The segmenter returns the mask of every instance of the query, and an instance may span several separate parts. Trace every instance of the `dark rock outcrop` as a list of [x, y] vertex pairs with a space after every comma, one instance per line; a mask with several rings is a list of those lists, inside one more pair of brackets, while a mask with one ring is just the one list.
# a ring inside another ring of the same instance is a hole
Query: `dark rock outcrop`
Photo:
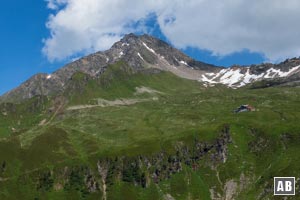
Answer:
[[99, 159], [96, 165], [96, 168], [84, 165], [70, 166], [60, 169], [33, 172], [37, 175], [30, 177], [37, 177], [36, 182], [36, 186], [37, 190], [47, 191], [54, 190], [81, 191], [82, 195], [86, 195], [90, 193], [101, 192], [103, 199], [106, 199], [106, 191], [117, 182], [122, 181], [146, 188], [152, 183], [158, 183], [167, 179], [171, 178], [171, 176], [182, 171], [184, 166], [190, 167], [193, 170], [197, 170], [201, 168], [200, 161], [205, 157], [204, 159], [211, 158], [205, 162], [213, 166], [218, 165], [226, 161], [227, 149], [228, 144], [232, 142], [231, 139], [229, 126], [224, 126], [218, 138], [211, 142], [202, 142], [198, 140], [194, 140], [193, 144], [186, 145], [188, 144], [181, 143], [174, 147], [174, 153], [168, 153], [163, 151], [150, 155], [127, 156], [104, 158]]

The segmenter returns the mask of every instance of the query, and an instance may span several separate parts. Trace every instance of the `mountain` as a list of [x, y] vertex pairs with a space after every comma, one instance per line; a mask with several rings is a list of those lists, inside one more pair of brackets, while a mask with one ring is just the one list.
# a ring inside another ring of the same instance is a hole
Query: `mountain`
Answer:
[[203, 82], [205, 86], [213, 86], [216, 84], [223, 84], [229, 87], [236, 88], [241, 87], [254, 82], [266, 79], [283, 78], [287, 78], [283, 83], [289, 82], [288, 77], [294, 77], [290, 80], [299, 81], [300, 71], [300, 58], [289, 59], [279, 64], [264, 64], [248, 66], [233, 66], [228, 68], [220, 67], [197, 61], [184, 54], [180, 51], [174, 48], [163, 41], [147, 35], [137, 36], [133, 34], [128, 34], [120, 41], [114, 44], [109, 50], [102, 52], [98, 52], [82, 58], [63, 67], [52, 74], [39, 74], [35, 75], [19, 87], [3, 95], [0, 99], [0, 101], [18, 101], [30, 98], [37, 95], [53, 95], [62, 93], [66, 88], [67, 83], [75, 72], [79, 71], [94, 77], [98, 77], [106, 70], [108, 66], [122, 60], [134, 69], [134, 71], [141, 71], [147, 68], [151, 68], [165, 71], [169, 71], [180, 77]]
[[[52, 74], [37, 74], [19, 87], [4, 95], [0, 104], [0, 199], [46, 199], [163, 200], [210, 199], [214, 200], [255, 199], [264, 200], [273, 199], [273, 177], [300, 177], [300, 162], [298, 153], [300, 149], [300, 114], [299, 107], [300, 91], [299, 82], [299, 59], [289, 59], [279, 64], [265, 64], [246, 66], [219, 67], [196, 61], [162, 41], [146, 35], [140, 36], [129, 34], [106, 51], [93, 54], [80, 59], [65, 66]], [[242, 112], [234, 112], [240, 108], [244, 108]], [[296, 192], [300, 188], [296, 182]]]
[[63, 92], [68, 81], [74, 73], [79, 71], [87, 74], [93, 77], [98, 77], [105, 71], [108, 65], [113, 64], [121, 60], [125, 61], [129, 65], [136, 71], [140, 71], [146, 68], [154, 68], [156, 69], [170, 71], [179, 76], [190, 79], [197, 79], [202, 74], [208, 72], [217, 72], [219, 69], [212, 65], [196, 61], [162, 41], [147, 35], [139, 36], [132, 34], [128, 34], [120, 41], [116, 43], [108, 50], [103, 52], [99, 52], [82, 58], [63, 67], [52, 74], [37, 74], [31, 78], [19, 87], [5, 94], [0, 98], [4, 101], [12, 101], [21, 100], [32, 97], [36, 95], [51, 95]]
[[300, 71], [300, 58], [294, 58], [292, 59], [288, 59], [282, 63], [276, 64], [267, 63], [263, 64], [240, 67], [242, 66], [233, 66], [227, 69], [223, 69], [216, 73], [207, 73], [203, 75], [199, 80], [205, 82], [209, 85], [219, 84], [224, 84], [230, 87], [235, 88], [241, 87], [251, 83], [264, 80], [271, 81], [273, 79], [277, 79], [284, 78], [284, 83], [298, 81], [299, 83]]

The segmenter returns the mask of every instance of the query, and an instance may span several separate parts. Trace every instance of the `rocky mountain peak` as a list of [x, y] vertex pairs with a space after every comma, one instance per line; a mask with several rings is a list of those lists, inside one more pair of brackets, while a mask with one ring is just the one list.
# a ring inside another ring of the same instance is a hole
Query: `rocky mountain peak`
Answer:
[[39, 74], [34, 76], [15, 89], [3, 95], [0, 99], [0, 101], [19, 101], [37, 95], [50, 95], [58, 93], [64, 90], [66, 84], [75, 72], [82, 72], [92, 77], [98, 77], [111, 65], [121, 60], [125, 62], [134, 69], [132, 71], [138, 71], [147, 68], [155, 68], [161, 70], [170, 71], [182, 77], [192, 79], [197, 79], [197, 77], [194, 69], [215, 71], [217, 69], [211, 65], [196, 61], [164, 42], [149, 35], [143, 35], [139, 36], [131, 33], [131, 34], [126, 35], [119, 41], [112, 45], [110, 49], [105, 51], [97, 52], [79, 59], [66, 65], [60, 69], [51, 74]]
[[139, 39], [139, 36], [136, 35], [132, 33], [128, 33], [130, 34], [126, 34], [121, 40], [121, 42], [129, 43], [133, 43]]

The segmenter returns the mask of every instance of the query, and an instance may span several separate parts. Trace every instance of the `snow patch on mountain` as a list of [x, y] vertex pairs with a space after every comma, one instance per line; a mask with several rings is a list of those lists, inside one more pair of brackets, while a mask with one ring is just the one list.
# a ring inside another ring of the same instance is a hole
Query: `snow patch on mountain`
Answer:
[[157, 53], [153, 50], [153, 49], [148, 46], [143, 42], [143, 45], [151, 52], [155, 54]]
[[267, 70], [265, 76], [264, 74], [264, 78], [272, 78], [281, 77], [285, 77], [295, 72], [300, 69], [300, 66], [297, 66], [293, 68], [286, 72], [283, 72], [279, 69], [277, 69], [271, 68]]
[[187, 63], [188, 62], [182, 61], [179, 62], [184, 65], [189, 66]]
[[138, 51], [137, 55], [144, 61], [144, 59]]
[[214, 83], [218, 83], [208, 78], [204, 75], [202, 75], [201, 81], [203, 82]]
[[[271, 78], [286, 77], [300, 71], [300, 65], [290, 69], [290, 70], [285, 72], [280, 70], [280, 69], [271, 68], [260, 74], [257, 74], [251, 73], [251, 68], [249, 67], [242, 68], [242, 67], [238, 68], [234, 67], [220, 70], [218, 73], [206, 73], [202, 75], [199, 81], [204, 82], [208, 84], [213, 84], [220, 83], [232, 88], [236, 88], [244, 86], [250, 83], [264, 79]], [[244, 69], [248, 69], [246, 71], [246, 73]]]
[[130, 46], [130, 44], [128, 43], [122, 43], [122, 46]]
[[122, 50], [119, 54], [119, 58], [121, 58], [124, 54], [124, 52]]
[[226, 85], [231, 86], [236, 83], [242, 80], [242, 79], [244, 75], [245, 74], [240, 73], [240, 69], [235, 69], [237, 70], [231, 69], [230, 69], [226, 71], [225, 72], [220, 78], [220, 81], [219, 82]]
[[257, 75], [253, 74], [250, 74], [250, 68], [248, 68], [247, 71], [244, 76], [243, 79], [238, 86], [239, 87], [241, 87], [252, 82], [257, 81], [255, 80], [259, 80], [265, 75], [263, 74]]

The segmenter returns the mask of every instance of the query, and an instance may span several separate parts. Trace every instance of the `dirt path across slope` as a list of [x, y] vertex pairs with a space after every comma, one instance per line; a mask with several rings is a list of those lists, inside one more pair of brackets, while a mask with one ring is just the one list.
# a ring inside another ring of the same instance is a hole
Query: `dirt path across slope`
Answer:
[[93, 105], [81, 105], [71, 106], [66, 109], [68, 110], [75, 110], [86, 109], [96, 107], [106, 107], [115, 106], [130, 105], [135, 104], [141, 102], [153, 101], [157, 101], [159, 99], [156, 97], [152, 97], [154, 98], [144, 99], [118, 99], [111, 101], [99, 98], [98, 100], [97, 98], [97, 104]]

